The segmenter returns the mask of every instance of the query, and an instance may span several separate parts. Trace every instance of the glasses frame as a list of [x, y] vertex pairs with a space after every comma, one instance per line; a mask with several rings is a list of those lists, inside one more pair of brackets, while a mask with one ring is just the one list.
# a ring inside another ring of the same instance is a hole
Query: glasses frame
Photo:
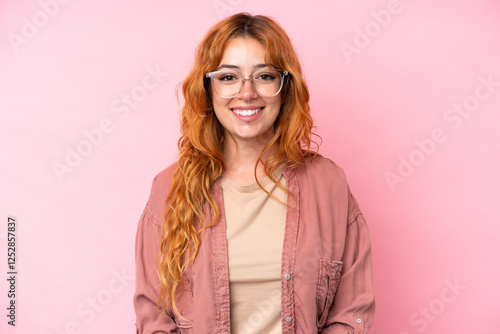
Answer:
[[280, 74], [281, 78], [281, 84], [279, 90], [275, 94], [271, 96], [267, 96], [261, 95], [255, 87], [253, 81], [253, 76], [257, 73], [266, 69], [264, 68], [256, 71], [249, 76], [243, 76], [240, 71], [231, 70], [239, 74], [243, 77], [242, 81], [241, 86], [238, 92], [232, 96], [229, 97], [223, 96], [215, 89], [214, 80], [214, 76], [219, 73], [223, 72], [227, 72], [229, 70], [221, 70], [209, 72], [205, 76], [211, 79], [212, 85], [214, 87], [214, 91], [222, 98], [229, 99], [233, 98], [240, 94], [244, 86], [245, 81], [250, 80], [252, 84], [252, 87], [257, 94], [263, 97], [273, 97], [277, 95], [281, 92], [286, 77], [289, 73], [288, 71], [274, 68], [267, 68], [276, 71]]

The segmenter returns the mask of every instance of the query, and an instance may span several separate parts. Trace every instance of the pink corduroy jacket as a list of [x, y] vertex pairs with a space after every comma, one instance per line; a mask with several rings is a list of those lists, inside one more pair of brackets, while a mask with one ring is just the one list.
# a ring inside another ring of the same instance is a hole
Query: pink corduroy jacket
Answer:
[[[367, 225], [358, 205], [348, 186], [343, 170], [330, 160], [320, 157], [307, 159], [304, 164], [294, 169], [285, 169], [284, 173], [289, 191], [282, 256], [281, 279], [281, 309], [282, 333], [365, 334], [373, 322], [375, 306], [373, 287], [371, 245]], [[133, 301], [136, 313], [137, 333], [145, 334], [162, 333], [230, 333], [230, 306], [226, 228], [220, 179], [213, 184], [212, 192], [220, 209], [220, 217], [217, 223], [206, 231], [193, 265], [186, 273], [186, 282], [175, 300], [184, 319], [176, 315], [172, 311], [160, 312], [156, 310], [160, 282], [154, 267], [160, 244], [159, 229], [166, 211], [166, 200], [176, 166], [173, 164], [158, 174], [154, 179], [150, 196], [139, 222], [136, 238], [136, 288]], [[252, 321], [258, 321], [259, 316], [265, 316], [266, 307], [263, 303], [261, 315], [255, 315]], [[205, 213], [211, 221], [211, 213], [206, 205]]]

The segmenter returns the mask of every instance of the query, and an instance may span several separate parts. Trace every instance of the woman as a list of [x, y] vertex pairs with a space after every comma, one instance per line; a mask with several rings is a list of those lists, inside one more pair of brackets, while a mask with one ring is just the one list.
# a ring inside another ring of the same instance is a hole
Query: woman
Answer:
[[309, 95], [296, 54], [287, 35], [277, 23], [268, 17], [241, 13], [227, 18], [212, 27], [198, 47], [194, 67], [182, 85], [185, 102], [182, 111], [178, 161], [161, 172], [154, 179], [151, 194], [138, 226], [136, 245], [136, 289], [134, 297], [137, 333], [365, 333], [372, 323], [374, 311], [370, 242], [366, 223], [354, 198], [351, 194], [342, 169], [310, 149], [313, 123], [309, 111]]

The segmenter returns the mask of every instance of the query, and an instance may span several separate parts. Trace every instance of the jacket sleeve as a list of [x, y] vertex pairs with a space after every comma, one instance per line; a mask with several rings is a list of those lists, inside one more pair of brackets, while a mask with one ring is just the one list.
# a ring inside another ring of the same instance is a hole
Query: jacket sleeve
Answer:
[[365, 334], [373, 322], [375, 307], [373, 284], [372, 263], [371, 246], [368, 228], [365, 220], [360, 210], [356, 201], [349, 191], [349, 211], [345, 241], [345, 247], [343, 259], [343, 273], [340, 280], [333, 304], [329, 312], [325, 328], [323, 329], [322, 334]]
[[159, 294], [159, 279], [155, 267], [155, 263], [159, 250], [160, 241], [159, 230], [159, 224], [149, 215], [147, 206], [139, 221], [136, 237], [135, 251], [136, 271], [136, 285], [133, 300], [136, 316], [136, 322], [137, 334], [152, 334], [181, 333], [173, 319], [166, 312], [157, 310], [157, 302]]

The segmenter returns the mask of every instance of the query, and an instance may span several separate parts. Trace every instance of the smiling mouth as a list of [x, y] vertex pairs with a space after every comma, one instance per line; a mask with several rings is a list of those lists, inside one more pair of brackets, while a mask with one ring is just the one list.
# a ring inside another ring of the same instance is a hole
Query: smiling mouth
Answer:
[[260, 108], [249, 110], [231, 109], [232, 111], [238, 115], [243, 116], [251, 116], [256, 114], [262, 110], [263, 108], [264, 107]]

